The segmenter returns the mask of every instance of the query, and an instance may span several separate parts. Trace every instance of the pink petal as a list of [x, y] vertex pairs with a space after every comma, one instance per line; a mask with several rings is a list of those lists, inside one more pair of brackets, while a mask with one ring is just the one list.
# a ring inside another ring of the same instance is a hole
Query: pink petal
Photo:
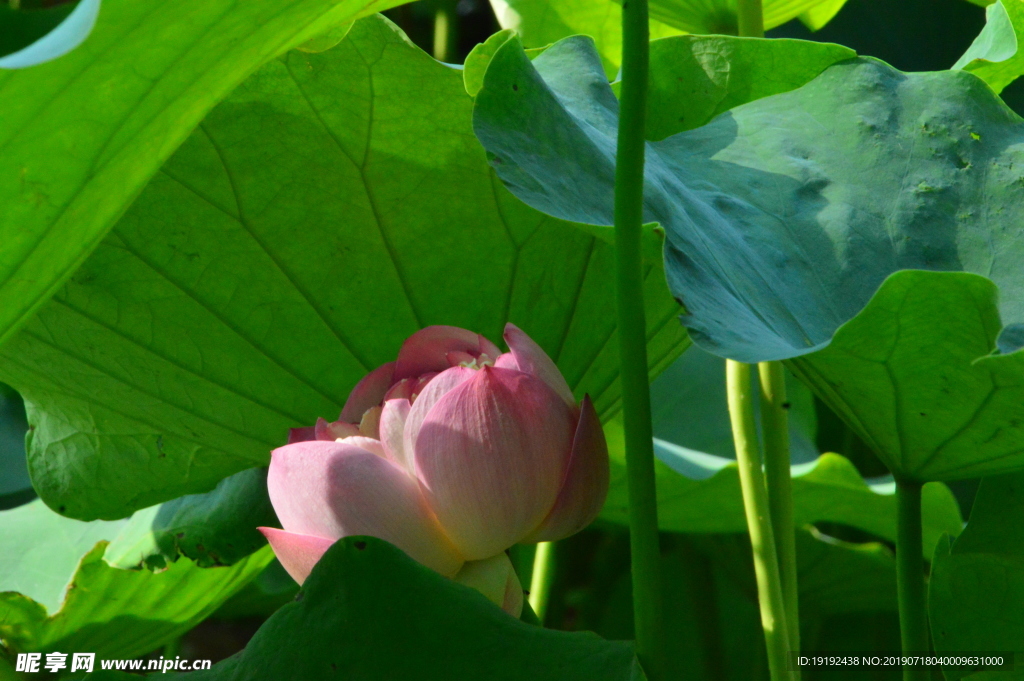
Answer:
[[359, 423], [366, 410], [378, 405], [382, 402], [387, 391], [395, 381], [394, 375], [396, 365], [394, 361], [382, 365], [365, 376], [352, 390], [345, 404], [340, 416], [340, 420], [351, 423]]
[[428, 372], [440, 372], [452, 366], [447, 359], [448, 352], [463, 352], [475, 357], [485, 353], [493, 360], [500, 352], [494, 344], [477, 334], [462, 328], [438, 325], [427, 327], [416, 332], [406, 340], [399, 352], [396, 364], [394, 379], [412, 378]]
[[555, 541], [571, 536], [584, 528], [597, 516], [604, 504], [609, 486], [609, 464], [606, 440], [596, 411], [587, 395], [581, 406], [581, 414], [574, 438], [572, 452], [561, 489], [554, 507], [546, 519], [523, 542]]
[[342, 442], [315, 441], [286, 446], [273, 451], [268, 477], [268, 489], [271, 501], [284, 528], [290, 532], [334, 539], [352, 535], [370, 535], [389, 541], [423, 564], [445, 575], [453, 575], [464, 561], [444, 534], [426, 503], [415, 479], [390, 461], [356, 446]]
[[494, 603], [516, 618], [521, 615], [523, 603], [523, 589], [508, 556], [504, 552], [484, 560], [467, 562], [453, 579], [457, 582], [478, 591]]
[[569, 386], [555, 364], [539, 345], [515, 325], [508, 323], [505, 328], [504, 338], [510, 349], [519, 370], [536, 376], [549, 385], [565, 402], [573, 408], [576, 404], [575, 399]]
[[360, 433], [359, 429], [356, 425], [342, 421], [338, 421], [330, 423], [322, 418], [318, 418], [314, 430], [316, 440], [325, 441], [331, 441], [356, 435]]
[[452, 367], [438, 374], [431, 380], [412, 404], [412, 408], [407, 416], [404, 432], [404, 451], [408, 453], [405, 458], [409, 459], [414, 449], [414, 443], [422, 422], [426, 417], [432, 407], [447, 393], [460, 384], [473, 378], [476, 374], [475, 370], [462, 367]]
[[[534, 530], [549, 513], [556, 499], [571, 450], [577, 420], [567, 405], [541, 380], [524, 372], [486, 367], [472, 372], [476, 375], [447, 392], [429, 411], [420, 426], [414, 441], [416, 472], [423, 485], [429, 503], [450, 538], [468, 560], [478, 560], [503, 551]], [[406, 427], [407, 438], [418, 408], [444, 373], [430, 385], [412, 409]]]
[[399, 399], [409, 400], [412, 394], [413, 387], [416, 383], [418, 379], [402, 379], [394, 384], [385, 395], [384, 400], [385, 403], [390, 400]]
[[335, 540], [314, 536], [293, 533], [274, 528], [263, 527], [258, 528], [268, 540], [277, 558], [288, 573], [299, 585], [303, 584], [314, 566]]
[[425, 389], [429, 382], [439, 374], [437, 373], [431, 372], [429, 373], [423, 374], [417, 379], [411, 383], [411, 393], [409, 397], [410, 403], [414, 403], [417, 398]]
[[388, 392], [384, 398], [385, 402], [391, 399], [404, 399], [413, 401], [418, 394], [421, 393], [432, 378], [438, 375], [438, 372], [430, 372], [414, 378], [403, 379], [395, 384]]
[[380, 426], [381, 443], [386, 457], [409, 472], [413, 473], [413, 466], [412, 457], [408, 455], [404, 445], [404, 430], [411, 406], [407, 399], [395, 399], [386, 401], [381, 417]]
[[288, 444], [294, 444], [300, 442], [316, 440], [315, 427], [302, 427], [289, 429]]
[[511, 353], [503, 353], [494, 361], [494, 366], [498, 368], [504, 368], [516, 370], [521, 370], [513, 354]]
[[377, 456], [386, 457], [382, 443], [378, 440], [373, 438], [362, 436], [350, 436], [340, 440], [340, 443], [361, 448]]

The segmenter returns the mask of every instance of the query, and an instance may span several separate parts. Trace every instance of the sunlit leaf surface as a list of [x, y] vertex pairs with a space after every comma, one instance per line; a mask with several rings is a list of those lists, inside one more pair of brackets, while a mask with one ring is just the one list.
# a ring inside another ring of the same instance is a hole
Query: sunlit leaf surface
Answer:
[[103, 558], [109, 539], [114, 538], [125, 523], [94, 522], [86, 523], [62, 517], [47, 508], [40, 500], [0, 514], [0, 635], [11, 652], [52, 651], [95, 652], [101, 658], [129, 658], [145, 654], [192, 628], [258, 575], [274, 556], [268, 546], [230, 567], [200, 568], [184, 557], [161, 571], [116, 569]]
[[[36, 488], [49, 505], [76, 518], [111, 518], [188, 493], [205, 492], [228, 474], [268, 462], [270, 450], [285, 443], [289, 427], [311, 425], [319, 416], [335, 419], [352, 386], [369, 370], [394, 358], [403, 340], [421, 326], [440, 323], [470, 328], [498, 342], [506, 320], [519, 325], [549, 352], [579, 396], [589, 393], [605, 418], [618, 410], [618, 346], [615, 334], [613, 259], [608, 228], [583, 229], [530, 210], [502, 187], [472, 133], [472, 106], [460, 72], [430, 59], [383, 18], [360, 22], [338, 47], [319, 54], [296, 52], [270, 63], [217, 107], [147, 187], [103, 244], [30, 325], [3, 348], [0, 374], [25, 395], [34, 427], [28, 454]], [[687, 343], [658, 258], [661, 237], [651, 231], [647, 283], [650, 362], [654, 373], [675, 358]]]
[[[158, 0], [106, 0], [94, 30], [82, 44], [61, 58], [33, 67], [0, 71], [0, 219], [0, 342], [4, 341], [40, 306], [93, 250], [140, 190], [212, 107], [262, 63], [342, 22], [390, 6], [383, 0], [215, 0], [193, 3], [169, 3]], [[76, 10], [96, 6], [94, 0], [86, 0]]]

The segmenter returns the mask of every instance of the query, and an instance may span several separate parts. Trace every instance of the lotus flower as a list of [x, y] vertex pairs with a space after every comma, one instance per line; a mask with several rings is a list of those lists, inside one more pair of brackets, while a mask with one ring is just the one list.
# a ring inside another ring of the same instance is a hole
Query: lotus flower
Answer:
[[409, 337], [395, 361], [373, 371], [354, 388], [337, 422], [319, 421], [315, 428], [293, 431], [290, 444], [273, 451], [268, 480], [270, 498], [285, 530], [261, 527], [286, 570], [301, 583], [324, 552], [337, 538], [369, 534], [389, 541], [426, 566], [477, 589], [516, 616], [522, 606], [522, 590], [504, 551], [516, 543], [558, 540], [581, 530], [597, 515], [609, 487], [607, 449], [600, 423], [589, 397], [579, 404], [551, 359], [522, 331], [509, 323], [503, 334], [511, 352], [504, 354], [480, 335], [452, 327], [431, 326]]
[[313, 427], [291, 429], [288, 444], [302, 441], [317, 440], [335, 441], [340, 438], [357, 435], [379, 438], [378, 426], [384, 401], [396, 398], [411, 399], [420, 393], [430, 379], [451, 366], [493, 364], [501, 352], [495, 345], [481, 335], [457, 327], [443, 326], [431, 326], [416, 332], [403, 344], [396, 361], [386, 363], [365, 376], [353, 389], [337, 421], [329, 423], [321, 417]]

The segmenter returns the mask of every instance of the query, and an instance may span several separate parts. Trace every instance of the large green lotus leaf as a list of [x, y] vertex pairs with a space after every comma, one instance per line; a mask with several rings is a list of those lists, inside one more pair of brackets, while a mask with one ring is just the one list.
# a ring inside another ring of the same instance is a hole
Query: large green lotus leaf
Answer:
[[[725, 361], [693, 346], [652, 382], [651, 393], [659, 501], [659, 523], [664, 530], [687, 532], [744, 532], [746, 527], [725, 390]], [[866, 482], [846, 458], [830, 453], [820, 457], [814, 444], [816, 425], [814, 400], [808, 388], [787, 374], [795, 515], [798, 525], [816, 522], [834, 522], [854, 527], [894, 541], [895, 537], [895, 488], [891, 478]], [[956, 535], [962, 524], [956, 500], [945, 485], [939, 483], [926, 485], [924, 494], [925, 552], [929, 558], [937, 541], [945, 533]], [[618, 417], [606, 426], [611, 448], [613, 487], [602, 517], [622, 524], [628, 520], [623, 439]]]
[[892, 551], [884, 545], [876, 542], [860, 543], [845, 542], [822, 534], [813, 528], [797, 533], [798, 582], [800, 595], [800, 611], [805, 616], [825, 616], [863, 612], [897, 610], [896, 564]]
[[[32, 425], [28, 460], [36, 489], [49, 505], [76, 518], [114, 518], [183, 494], [207, 491], [226, 475], [267, 462], [271, 449], [286, 442], [288, 428], [312, 424], [318, 416], [335, 419], [352, 386], [371, 368], [393, 359], [404, 339], [423, 325], [442, 323], [474, 329], [499, 342], [505, 321], [516, 323], [547, 349], [579, 396], [589, 393], [606, 419], [618, 409], [612, 230], [577, 228], [528, 208], [503, 189], [472, 133], [472, 102], [464, 90], [461, 72], [430, 59], [384, 18], [359, 21], [339, 47], [319, 54], [295, 52], [271, 62], [216, 108], [153, 180], [103, 244], [38, 317], [4, 347], [1, 374], [26, 397]], [[677, 356], [687, 342], [661, 269], [659, 235], [651, 230], [647, 281], [650, 360], [654, 374]]]
[[834, 63], [856, 57], [855, 51], [840, 45], [788, 39], [767, 40], [718, 36], [679, 36], [651, 41], [650, 48], [649, 98], [645, 133], [649, 140], [660, 140], [680, 132], [703, 126], [716, 116], [744, 103], [792, 90], [808, 82]]
[[[1006, 323], [1024, 322], [1024, 228], [1014, 218], [1024, 197], [1022, 123], [977, 76], [960, 71], [903, 74], [875, 60], [857, 59], [835, 64], [801, 88], [736, 107], [706, 125], [647, 145], [645, 219], [660, 222], [667, 232], [666, 270], [671, 288], [688, 309], [683, 319], [695, 342], [716, 354], [747, 362], [796, 357], [825, 347], [838, 327], [858, 313], [889, 274], [900, 269], [963, 270], [987, 275], [1001, 287], [1000, 311]], [[598, 224], [611, 224], [618, 105], [588, 38], [571, 38], [558, 43], [531, 62], [514, 39], [496, 50], [476, 99], [475, 128], [501, 178], [522, 200], [557, 217]]]
[[143, 565], [161, 567], [183, 555], [193, 560], [201, 567], [234, 564], [268, 543], [256, 528], [262, 526], [280, 526], [267, 493], [267, 468], [253, 468], [222, 479], [213, 491], [203, 494], [188, 495], [136, 512], [107, 549], [104, 557], [113, 567], [128, 568]]
[[50, 612], [57, 612], [79, 561], [99, 542], [113, 539], [125, 524], [125, 520], [110, 522], [103, 521], [83, 522], [68, 519], [48, 509], [42, 501], [36, 500], [17, 508], [0, 512], [0, 592], [17, 592], [28, 597]]
[[562, 681], [640, 681], [644, 678], [629, 643], [605, 641], [593, 633], [549, 630], [514, 619], [477, 592], [445, 578], [413, 561], [398, 549], [376, 538], [346, 538], [333, 545], [318, 563], [295, 600], [281, 608], [264, 623], [243, 652], [215, 665], [210, 671], [192, 672], [186, 677], [198, 681], [229, 679], [288, 679], [292, 681], [319, 681], [359, 679], [421, 679], [425, 681], [464, 679]]
[[0, 514], [0, 634], [8, 654], [30, 651], [91, 651], [101, 657], [130, 658], [149, 652], [193, 627], [251, 580], [274, 558], [268, 546], [230, 567], [201, 569], [184, 557], [160, 572], [115, 569], [103, 557], [109, 541], [124, 527], [124, 521], [84, 523], [59, 516], [37, 501]]
[[[608, 76], [615, 77], [621, 63], [622, 40], [621, 36], [622, 4], [613, 0], [490, 0], [501, 27], [517, 30], [527, 48], [543, 47], [573, 35], [582, 34], [592, 36]], [[654, 39], [686, 33], [736, 33], [735, 0], [654, 0], [650, 5], [650, 37]], [[799, 15], [814, 30], [821, 28], [840, 10], [846, 0], [767, 0], [764, 5], [766, 28], [777, 26]], [[785, 70], [807, 68], [807, 64], [801, 64], [801, 55], [793, 54], [792, 58], [773, 62], [773, 66]], [[776, 80], [773, 74], [769, 74], [762, 85], [769, 85]], [[658, 59], [652, 44], [652, 60]], [[776, 48], [768, 47], [769, 52], [775, 52]]]
[[[656, 439], [655, 444], [659, 527], [668, 531], [711, 533], [733, 533], [747, 531], [737, 467], [734, 460], [691, 450]], [[861, 529], [891, 541], [895, 541], [896, 525], [895, 484], [890, 480], [866, 482], [847, 458], [828, 452], [814, 461], [792, 466], [794, 518], [797, 525], [818, 522], [833, 522]], [[957, 535], [962, 526], [958, 505], [950, 490], [941, 483], [927, 483], [923, 492], [924, 542], [927, 557], [943, 534]], [[612, 485], [601, 517], [612, 522], [625, 523], [629, 520], [624, 447], [621, 419], [617, 417], [604, 426], [609, 443]]]
[[[622, 6], [613, 0], [489, 0], [501, 27], [515, 30], [528, 48], [542, 48], [571, 35], [584, 34], [592, 36], [596, 42], [602, 62], [609, 77], [615, 77], [621, 63], [622, 37], [621, 30]], [[652, 39], [680, 34], [680, 30], [651, 18], [649, 31]]]
[[[1024, 636], [1024, 612], [1019, 605], [1024, 599], [1024, 474], [1017, 473], [983, 479], [966, 529], [955, 542], [943, 541], [937, 549], [933, 560], [929, 591], [929, 600], [932, 635], [937, 654], [1008, 651], [1021, 652], [1020, 642]], [[1019, 674], [988, 672], [969, 678], [1018, 679]], [[944, 669], [947, 679], [958, 679], [968, 674], [969, 670], [948, 667]]]
[[889, 277], [861, 313], [838, 330], [830, 345], [818, 352], [794, 359], [790, 365], [874, 450], [894, 474], [921, 480], [944, 480], [984, 476], [1019, 469], [1024, 465], [1024, 350], [1002, 354], [997, 349], [997, 337], [1002, 329], [997, 302], [999, 292], [990, 280], [970, 273], [903, 271]]
[[268, 617], [280, 607], [293, 599], [299, 589], [298, 585], [275, 558], [260, 574], [243, 589], [224, 602], [212, 616], [219, 619], [232, 619], [248, 617]]
[[984, 28], [962, 57], [951, 68], [970, 71], [984, 80], [998, 93], [1024, 73], [1024, 51], [1019, 50], [1019, 36], [1024, 36], [1024, 4], [1016, 0], [999, 0], [986, 8], [986, 24]]
[[274, 557], [270, 548], [266, 547], [230, 567], [200, 568], [184, 557], [160, 573], [116, 569], [110, 566], [101, 558], [106, 544], [100, 543], [82, 559], [61, 609], [51, 615], [38, 603], [18, 593], [0, 593], [0, 631], [11, 652], [38, 651], [91, 651], [104, 658], [130, 658], [145, 654], [182, 635], [216, 610], [218, 606], [256, 577]]
[[216, 0], [194, 3], [169, 3], [158, 0], [106, 0], [92, 34], [77, 49], [55, 61], [19, 70], [0, 70], [0, 203], [4, 208], [0, 220], [0, 342], [4, 340], [58, 289], [59, 285], [83, 262], [150, 178], [209, 110], [262, 63], [345, 21], [398, 3], [385, 0]]

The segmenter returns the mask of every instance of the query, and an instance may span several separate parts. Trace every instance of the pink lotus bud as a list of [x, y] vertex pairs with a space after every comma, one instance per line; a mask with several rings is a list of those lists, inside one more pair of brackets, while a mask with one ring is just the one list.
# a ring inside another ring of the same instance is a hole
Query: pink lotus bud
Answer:
[[268, 480], [269, 494], [285, 530], [263, 529], [285, 568], [300, 581], [331, 542], [347, 535], [364, 534], [385, 538], [428, 567], [471, 585], [511, 612], [522, 608], [522, 591], [503, 551], [516, 543], [557, 540], [576, 533], [594, 519], [604, 502], [609, 480], [607, 449], [600, 421], [588, 397], [578, 406], [566, 382], [548, 355], [522, 331], [509, 323], [504, 334], [512, 352], [505, 354], [477, 334], [452, 327], [428, 327], [406, 340], [395, 363], [370, 373], [353, 391], [338, 423], [319, 422], [311, 435], [322, 441], [339, 434], [339, 441], [297, 442], [274, 451]]
[[337, 421], [331, 422], [320, 419], [314, 428], [292, 428], [287, 443], [315, 440], [333, 440], [358, 434], [378, 438], [380, 409], [386, 399], [404, 398], [413, 401], [431, 379], [443, 370], [462, 364], [482, 365], [493, 364], [501, 352], [496, 346], [481, 335], [457, 327], [445, 326], [429, 326], [415, 333], [403, 343], [396, 361], [387, 363], [370, 372], [353, 388]]
[[460, 328], [448, 326], [429, 326], [415, 333], [406, 340], [399, 352], [395, 368], [395, 380], [417, 377], [427, 373], [439, 372], [461, 363], [476, 360], [481, 364], [493, 362], [501, 352], [493, 343], [480, 335]]

